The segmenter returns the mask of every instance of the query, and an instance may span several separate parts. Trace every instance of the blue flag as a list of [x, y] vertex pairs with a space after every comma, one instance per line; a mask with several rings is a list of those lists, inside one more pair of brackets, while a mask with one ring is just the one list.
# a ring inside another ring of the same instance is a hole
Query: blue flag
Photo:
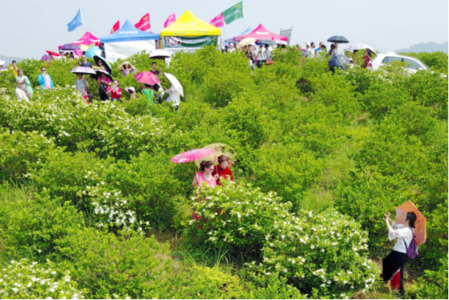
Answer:
[[75, 17], [71, 22], [67, 24], [68, 28], [69, 33], [70, 32], [74, 30], [78, 27], [82, 25], [83, 25], [83, 21], [80, 9], [79, 10]]

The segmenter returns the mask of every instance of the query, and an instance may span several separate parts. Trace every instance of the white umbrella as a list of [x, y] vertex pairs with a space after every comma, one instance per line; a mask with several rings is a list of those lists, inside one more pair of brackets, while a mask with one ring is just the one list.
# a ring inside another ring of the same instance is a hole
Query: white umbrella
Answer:
[[0, 60], [0, 66], [4, 65], [5, 63], [5, 61]]
[[344, 51], [352, 52], [356, 50], [367, 49], [371, 50], [373, 53], [377, 54], [377, 51], [372, 47], [369, 45], [360, 43], [358, 44], [351, 45], [349, 48], [344, 49]]
[[158, 50], [154, 50], [150, 55], [149, 58], [167, 58], [171, 57], [171, 55], [168, 51], [161, 49], [156, 49]]
[[183, 90], [183, 88], [178, 79], [173, 75], [169, 73], [164, 73], [164, 74], [176, 90], [184, 97]]
[[242, 40], [241, 40], [237, 47], [238, 48], [242, 48], [242, 47], [250, 45], [256, 42], [256, 39], [254, 38], [246, 38]]
[[285, 45], [289, 44], [286, 42], [287, 41], [279, 40], [274, 41], [278, 44]]

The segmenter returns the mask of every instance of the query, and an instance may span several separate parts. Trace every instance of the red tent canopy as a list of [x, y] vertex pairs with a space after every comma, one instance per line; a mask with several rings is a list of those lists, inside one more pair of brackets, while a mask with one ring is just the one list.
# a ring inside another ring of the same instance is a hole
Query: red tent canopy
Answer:
[[74, 42], [72, 43], [81, 47], [83, 51], [84, 50], [87, 50], [90, 45], [94, 44], [94, 45], [99, 47], [101, 45], [100, 40], [100, 39], [94, 36], [89, 32], [86, 32], [81, 38]]
[[288, 39], [287, 37], [278, 35], [271, 32], [264, 28], [263, 24], [259, 24], [254, 30], [247, 34], [235, 37], [234, 40], [238, 42], [246, 38], [255, 38], [257, 42], [258, 41], [262, 39], [278, 40], [282, 40], [287, 41]]

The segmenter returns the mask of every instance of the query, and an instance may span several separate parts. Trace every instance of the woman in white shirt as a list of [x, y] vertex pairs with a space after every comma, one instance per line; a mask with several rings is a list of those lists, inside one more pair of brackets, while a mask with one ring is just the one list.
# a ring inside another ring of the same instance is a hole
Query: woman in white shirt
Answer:
[[19, 101], [23, 100], [28, 101], [29, 101], [27, 94], [23, 89], [25, 86], [25, 80], [20, 79], [18, 80], [17, 81], [17, 85], [15, 91], [16, 96]]
[[381, 276], [385, 282], [389, 281], [398, 270], [400, 270], [400, 287], [399, 294], [400, 298], [405, 293], [403, 279], [404, 268], [407, 257], [407, 249], [410, 245], [414, 237], [414, 230], [416, 218], [416, 214], [413, 212], [408, 212], [405, 217], [402, 224], [397, 224], [390, 219], [390, 213], [384, 215], [388, 231], [389, 240], [397, 239], [397, 241], [391, 252], [382, 261], [382, 274]]

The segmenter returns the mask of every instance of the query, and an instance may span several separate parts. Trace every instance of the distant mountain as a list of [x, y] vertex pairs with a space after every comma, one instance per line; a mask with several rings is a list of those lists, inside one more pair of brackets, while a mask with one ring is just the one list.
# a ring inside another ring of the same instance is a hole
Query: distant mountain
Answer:
[[430, 43], [422, 43], [414, 45], [406, 49], [402, 49], [394, 51], [397, 53], [405, 53], [410, 52], [414, 53], [427, 52], [436, 52], [440, 51], [445, 53], [448, 54], [448, 42], [442, 43], [440, 44], [432, 42], [428, 42]]
[[16, 60], [18, 62], [24, 59], [17, 57], [12, 57], [4, 56], [0, 54], [0, 60], [7, 62], [4, 64], [7, 65], [11, 64], [13, 60]]

